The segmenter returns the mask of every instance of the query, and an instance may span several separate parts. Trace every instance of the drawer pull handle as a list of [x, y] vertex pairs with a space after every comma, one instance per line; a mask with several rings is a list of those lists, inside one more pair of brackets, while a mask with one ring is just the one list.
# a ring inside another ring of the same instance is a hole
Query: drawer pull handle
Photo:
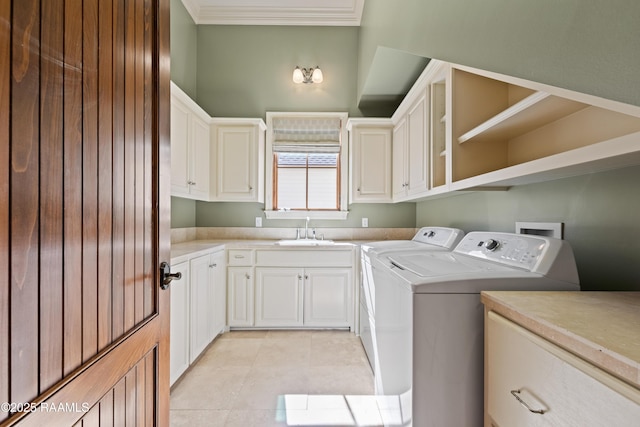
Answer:
[[246, 257], [243, 255], [235, 255], [234, 258], [238, 259], [242, 259]]
[[540, 414], [544, 414], [546, 410], [542, 409], [532, 409], [519, 395], [522, 391], [518, 389], [519, 390], [511, 390], [510, 392], [516, 399], [520, 404], [528, 410], [533, 413]]

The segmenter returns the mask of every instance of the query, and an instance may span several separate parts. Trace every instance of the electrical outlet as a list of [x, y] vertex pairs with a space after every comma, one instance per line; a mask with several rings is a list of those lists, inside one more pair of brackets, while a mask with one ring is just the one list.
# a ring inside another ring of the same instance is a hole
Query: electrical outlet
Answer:
[[255, 220], [255, 226], [258, 227], [262, 227], [262, 217], [256, 217]]
[[368, 227], [368, 218], [362, 218], [362, 227]]

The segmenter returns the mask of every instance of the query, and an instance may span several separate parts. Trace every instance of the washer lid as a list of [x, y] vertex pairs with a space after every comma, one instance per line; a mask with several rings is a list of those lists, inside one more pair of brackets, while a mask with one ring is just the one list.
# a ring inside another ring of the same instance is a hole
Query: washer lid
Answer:
[[478, 274], [485, 275], [491, 272], [521, 271], [516, 268], [472, 258], [458, 255], [454, 253], [430, 252], [425, 253], [392, 254], [387, 257], [390, 264], [390, 268], [394, 268], [410, 272], [418, 278], [423, 278], [438, 277], [456, 274], [456, 275], [467, 274]]

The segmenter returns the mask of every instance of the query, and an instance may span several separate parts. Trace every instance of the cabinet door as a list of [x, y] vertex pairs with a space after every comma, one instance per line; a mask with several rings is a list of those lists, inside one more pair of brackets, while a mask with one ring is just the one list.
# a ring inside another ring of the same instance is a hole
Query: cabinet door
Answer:
[[258, 131], [255, 126], [241, 126], [219, 125], [216, 128], [216, 200], [223, 201], [258, 201], [258, 164], [259, 156]]
[[189, 356], [189, 332], [190, 312], [189, 308], [190, 302], [189, 295], [190, 279], [188, 262], [183, 263], [172, 266], [172, 272], [182, 274], [182, 279], [171, 281], [170, 291], [171, 295], [170, 324], [170, 383], [173, 384], [188, 367], [190, 363]]
[[172, 97], [171, 104], [171, 194], [179, 196], [189, 196], [190, 181], [189, 172], [189, 152], [188, 148], [189, 134], [190, 112], [188, 108], [178, 100]]
[[353, 287], [352, 270], [347, 268], [311, 268], [305, 270], [304, 326], [337, 327], [353, 327], [352, 303]]
[[392, 152], [391, 143], [391, 129], [382, 127], [361, 128], [357, 127], [352, 130], [353, 170], [352, 190], [352, 202], [391, 202], [391, 156]]
[[193, 363], [210, 342], [210, 313], [212, 308], [211, 297], [209, 290], [210, 286], [209, 255], [204, 255], [190, 260], [190, 318], [191, 322], [190, 327], [190, 363]]
[[428, 185], [428, 134], [427, 130], [428, 122], [427, 117], [428, 107], [426, 91], [408, 113], [408, 126], [407, 130], [408, 152], [407, 156], [408, 166], [407, 175], [408, 179], [407, 186], [407, 195], [409, 196], [427, 191]]
[[303, 278], [304, 270], [299, 268], [285, 268], [257, 267], [256, 272], [256, 293], [255, 322], [256, 326], [277, 326], [281, 327], [294, 326], [302, 326], [303, 322], [302, 312], [303, 304]]
[[253, 326], [254, 322], [254, 290], [253, 267], [230, 267], [227, 269], [228, 313], [228, 322], [229, 326]]
[[210, 196], [210, 134], [209, 125], [194, 114], [191, 118], [190, 151], [189, 155], [190, 159], [190, 169], [189, 176], [191, 184], [190, 189], [191, 196], [200, 200], [209, 200]]
[[392, 180], [393, 200], [396, 201], [405, 198], [407, 192], [406, 189], [408, 183], [406, 175], [407, 148], [407, 119], [402, 119], [396, 126], [393, 131], [393, 138], [392, 145], [393, 149], [392, 160]]
[[210, 273], [211, 285], [210, 290], [212, 293], [212, 305], [211, 328], [210, 337], [212, 341], [218, 334], [223, 332], [226, 326], [226, 308], [227, 304], [226, 297], [226, 286], [225, 257], [224, 251], [220, 251], [210, 255]]

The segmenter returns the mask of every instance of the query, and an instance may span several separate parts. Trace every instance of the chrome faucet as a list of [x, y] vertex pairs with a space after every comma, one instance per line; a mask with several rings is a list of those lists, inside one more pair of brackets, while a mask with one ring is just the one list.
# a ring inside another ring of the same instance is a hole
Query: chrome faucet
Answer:
[[306, 218], [305, 227], [305, 239], [308, 239], [308, 227], [310, 219], [311, 218], [307, 216]]

